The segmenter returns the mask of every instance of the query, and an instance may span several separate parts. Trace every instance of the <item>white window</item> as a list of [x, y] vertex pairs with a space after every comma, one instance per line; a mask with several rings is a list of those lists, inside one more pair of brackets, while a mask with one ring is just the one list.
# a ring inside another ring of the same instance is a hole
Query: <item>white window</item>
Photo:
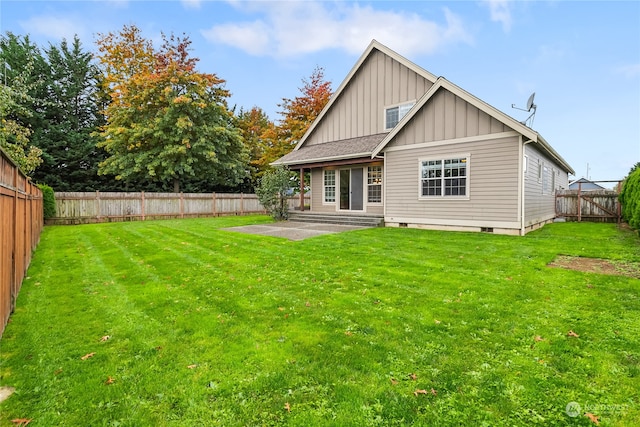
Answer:
[[324, 200], [325, 203], [335, 203], [336, 188], [335, 185], [335, 170], [324, 170], [323, 188]]
[[382, 178], [383, 174], [382, 170], [382, 166], [369, 166], [368, 169], [367, 184], [368, 182], [368, 203], [382, 203]]
[[466, 157], [460, 157], [443, 159], [423, 160], [420, 161], [420, 176], [421, 180], [420, 197], [464, 197], [468, 196], [468, 173], [469, 159], [467, 155]]
[[391, 107], [385, 108], [385, 130], [390, 130], [396, 126], [399, 122], [408, 112], [412, 108], [416, 101], [411, 102]]
[[538, 160], [538, 182], [541, 183], [542, 181], [543, 170], [543, 166], [539, 159]]
[[545, 165], [543, 168], [542, 179], [542, 186], [543, 194], [549, 194], [550, 192], [549, 183], [550, 185], [549, 178], [549, 171], [548, 169]]
[[526, 175], [528, 167], [528, 156], [526, 155], [524, 155], [523, 162], [523, 172], [526, 177]]

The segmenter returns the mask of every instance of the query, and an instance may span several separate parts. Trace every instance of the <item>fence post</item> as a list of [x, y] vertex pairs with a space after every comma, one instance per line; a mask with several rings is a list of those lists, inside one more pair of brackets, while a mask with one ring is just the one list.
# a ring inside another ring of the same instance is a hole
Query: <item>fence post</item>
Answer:
[[145, 193], [143, 190], [141, 193], [141, 211], [142, 221], [145, 221]]
[[180, 210], [180, 218], [184, 218], [184, 201], [183, 194], [184, 193], [180, 192], [180, 198], [179, 202]]
[[577, 214], [578, 222], [581, 222], [581, 182], [578, 182], [577, 204]]
[[96, 215], [97, 222], [101, 222], [101, 218], [100, 199], [100, 192], [98, 191], [96, 191], [95, 201], [94, 204]]
[[214, 191], [212, 194], [212, 212], [214, 217], [216, 216], [217, 208], [216, 194]]
[[244, 200], [243, 193], [241, 193], [240, 196], [240, 214], [243, 215], [244, 215]]

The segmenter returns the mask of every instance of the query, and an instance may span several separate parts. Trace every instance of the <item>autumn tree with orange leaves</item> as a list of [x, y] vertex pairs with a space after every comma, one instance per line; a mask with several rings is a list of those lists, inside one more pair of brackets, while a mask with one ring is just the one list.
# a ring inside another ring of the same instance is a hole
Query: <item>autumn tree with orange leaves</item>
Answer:
[[224, 81], [214, 74], [202, 73], [195, 70], [198, 59], [190, 56], [190, 41], [188, 37], [162, 36], [163, 43], [160, 49], [154, 49], [151, 41], [144, 38], [136, 26], [126, 26], [118, 33], [100, 34], [97, 42], [100, 62], [104, 73], [104, 89], [111, 97], [105, 112], [107, 122], [100, 131], [102, 140], [99, 144], [110, 156], [100, 164], [100, 174], [115, 175], [116, 179], [125, 181], [148, 180], [162, 183], [167, 186], [172, 185], [175, 192], [179, 191], [181, 182], [196, 177], [206, 177], [209, 184], [232, 186], [239, 184], [246, 176], [247, 153], [240, 134], [227, 107], [226, 100], [230, 94], [224, 87]]
[[270, 163], [291, 152], [297, 143], [301, 139], [327, 103], [332, 95], [331, 82], [324, 80], [324, 68], [316, 67], [309, 79], [303, 79], [304, 86], [300, 88], [301, 94], [293, 99], [284, 98], [280, 105], [282, 118], [278, 125], [271, 123], [262, 136], [265, 146], [263, 156], [256, 162], [262, 171], [266, 170]]

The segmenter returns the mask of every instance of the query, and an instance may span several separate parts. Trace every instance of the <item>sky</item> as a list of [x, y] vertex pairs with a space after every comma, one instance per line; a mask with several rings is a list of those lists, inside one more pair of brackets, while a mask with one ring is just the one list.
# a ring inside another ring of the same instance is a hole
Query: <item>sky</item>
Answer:
[[515, 1], [493, 0], [437, 2], [433, 1], [314, 1], [174, 0], [30, 1], [0, 0], [0, 32], [27, 36], [40, 47], [59, 44], [62, 39], [72, 40], [76, 34], [86, 50], [95, 51], [96, 35], [119, 31], [125, 25], [136, 25], [146, 38], [159, 42], [162, 33], [188, 36], [192, 42], [192, 56], [199, 58], [198, 69], [224, 79], [232, 94], [228, 104], [247, 110], [254, 106], [262, 108], [272, 120], [279, 120], [281, 99], [298, 97], [300, 88], [316, 67], [322, 67], [327, 80], [337, 89], [371, 41], [375, 39], [437, 76], [442, 76], [496, 108], [520, 121], [530, 115], [511, 106], [524, 108], [530, 95], [535, 92], [536, 113], [532, 125], [577, 172], [571, 179], [616, 180], [624, 178], [635, 163], [640, 161], [640, 1]]

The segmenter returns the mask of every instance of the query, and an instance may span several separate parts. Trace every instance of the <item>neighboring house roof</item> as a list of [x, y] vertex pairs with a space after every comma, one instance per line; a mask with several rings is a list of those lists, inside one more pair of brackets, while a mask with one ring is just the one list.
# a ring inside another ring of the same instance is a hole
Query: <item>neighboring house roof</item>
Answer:
[[[437, 77], [419, 66], [378, 42], [374, 39], [361, 56], [327, 104], [297, 144], [292, 152], [274, 162], [273, 165], [296, 165], [369, 156], [372, 159], [379, 155], [393, 139], [411, 120], [422, 107], [441, 89], [447, 90], [524, 136], [529, 142], [537, 145], [550, 156], [569, 173], [574, 174], [574, 170], [548, 143], [539, 133], [476, 97], [442, 77]], [[390, 132], [338, 141], [304, 146], [307, 140], [335, 103], [339, 100], [342, 93], [370, 55], [375, 49], [392, 58], [434, 84], [416, 103], [411, 109]]]
[[362, 157], [370, 157], [372, 152], [380, 143], [387, 134], [386, 133], [372, 135], [319, 144], [308, 146], [303, 149], [294, 150], [276, 161], [274, 164], [291, 166], [289, 165], [315, 163]]
[[579, 179], [574, 181], [570, 183], [569, 184], [569, 189], [578, 189], [579, 185], [580, 183], [581, 185], [580, 186], [581, 190], [605, 190], [605, 187], [603, 187], [596, 183], [585, 178], [581, 178]]

